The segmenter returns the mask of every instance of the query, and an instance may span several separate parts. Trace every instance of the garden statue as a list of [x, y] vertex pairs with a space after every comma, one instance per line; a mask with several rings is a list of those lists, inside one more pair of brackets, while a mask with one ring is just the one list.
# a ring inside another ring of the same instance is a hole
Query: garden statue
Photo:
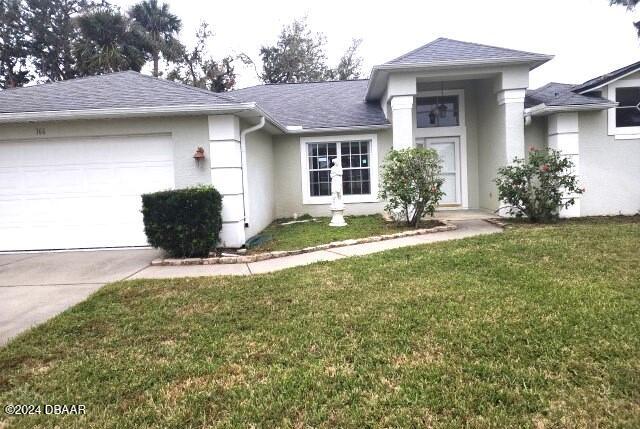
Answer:
[[331, 206], [332, 218], [329, 226], [341, 227], [347, 225], [343, 216], [344, 212], [343, 191], [343, 184], [342, 180], [343, 172], [339, 158], [332, 158], [332, 166], [330, 171], [331, 183], [331, 193], [332, 199]]

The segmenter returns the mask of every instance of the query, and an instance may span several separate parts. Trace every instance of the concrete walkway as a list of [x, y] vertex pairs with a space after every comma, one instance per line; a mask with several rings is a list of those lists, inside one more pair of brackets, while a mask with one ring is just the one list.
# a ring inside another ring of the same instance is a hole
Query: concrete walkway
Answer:
[[502, 232], [502, 229], [481, 219], [468, 219], [452, 221], [458, 228], [457, 230], [422, 235], [412, 236], [389, 240], [342, 247], [250, 263], [205, 265], [165, 266], [150, 266], [133, 275], [128, 279], [154, 279], [184, 277], [193, 277], [223, 275], [245, 275], [272, 272], [288, 268], [305, 265], [316, 262], [336, 260], [352, 256], [361, 256], [397, 248], [458, 239], [480, 235]]

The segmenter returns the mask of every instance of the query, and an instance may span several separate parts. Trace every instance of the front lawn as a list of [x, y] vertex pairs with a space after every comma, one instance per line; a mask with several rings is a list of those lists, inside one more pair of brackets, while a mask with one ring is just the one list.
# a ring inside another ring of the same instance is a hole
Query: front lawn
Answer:
[[[341, 240], [354, 239], [387, 234], [391, 234], [412, 229], [403, 224], [385, 221], [381, 215], [369, 215], [365, 216], [346, 216], [345, 219], [348, 225], [344, 227], [329, 227], [330, 217], [308, 218], [303, 222], [282, 225], [293, 220], [291, 219], [282, 219], [274, 222], [259, 234], [268, 239], [256, 246], [250, 247], [249, 252], [254, 253], [283, 250], [294, 250]], [[421, 223], [420, 228], [427, 228], [440, 225], [438, 221], [427, 220]]]
[[390, 251], [374, 255], [306, 266], [260, 276], [122, 282], [107, 286], [87, 301], [0, 349], [0, 404], [87, 404], [86, 416], [52, 416], [0, 417], [11, 427], [111, 428], [292, 427], [577, 428], [640, 428], [640, 223], [637, 218], [570, 222], [532, 228], [513, 227], [501, 234]]

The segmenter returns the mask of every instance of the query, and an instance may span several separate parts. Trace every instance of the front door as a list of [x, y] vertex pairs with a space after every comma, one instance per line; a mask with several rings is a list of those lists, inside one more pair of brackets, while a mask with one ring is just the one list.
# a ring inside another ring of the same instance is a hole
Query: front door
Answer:
[[442, 189], [445, 193], [440, 203], [441, 206], [450, 206], [461, 205], [460, 157], [460, 137], [435, 137], [431, 138], [418, 139], [417, 147], [425, 147], [433, 149], [437, 152], [442, 162], [442, 175], [444, 182]]

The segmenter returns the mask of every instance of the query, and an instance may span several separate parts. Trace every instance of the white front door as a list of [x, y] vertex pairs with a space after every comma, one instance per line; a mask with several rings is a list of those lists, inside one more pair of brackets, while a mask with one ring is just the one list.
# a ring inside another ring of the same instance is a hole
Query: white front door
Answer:
[[461, 193], [460, 164], [460, 137], [435, 137], [431, 138], [420, 139], [416, 145], [433, 149], [437, 152], [442, 162], [442, 175], [444, 182], [442, 189], [445, 193], [440, 203], [442, 205], [462, 205]]
[[0, 141], [0, 251], [133, 246], [147, 245], [141, 214], [141, 194], [174, 188], [173, 144], [170, 135], [145, 135], [141, 136], [50, 138], [27, 141]]

